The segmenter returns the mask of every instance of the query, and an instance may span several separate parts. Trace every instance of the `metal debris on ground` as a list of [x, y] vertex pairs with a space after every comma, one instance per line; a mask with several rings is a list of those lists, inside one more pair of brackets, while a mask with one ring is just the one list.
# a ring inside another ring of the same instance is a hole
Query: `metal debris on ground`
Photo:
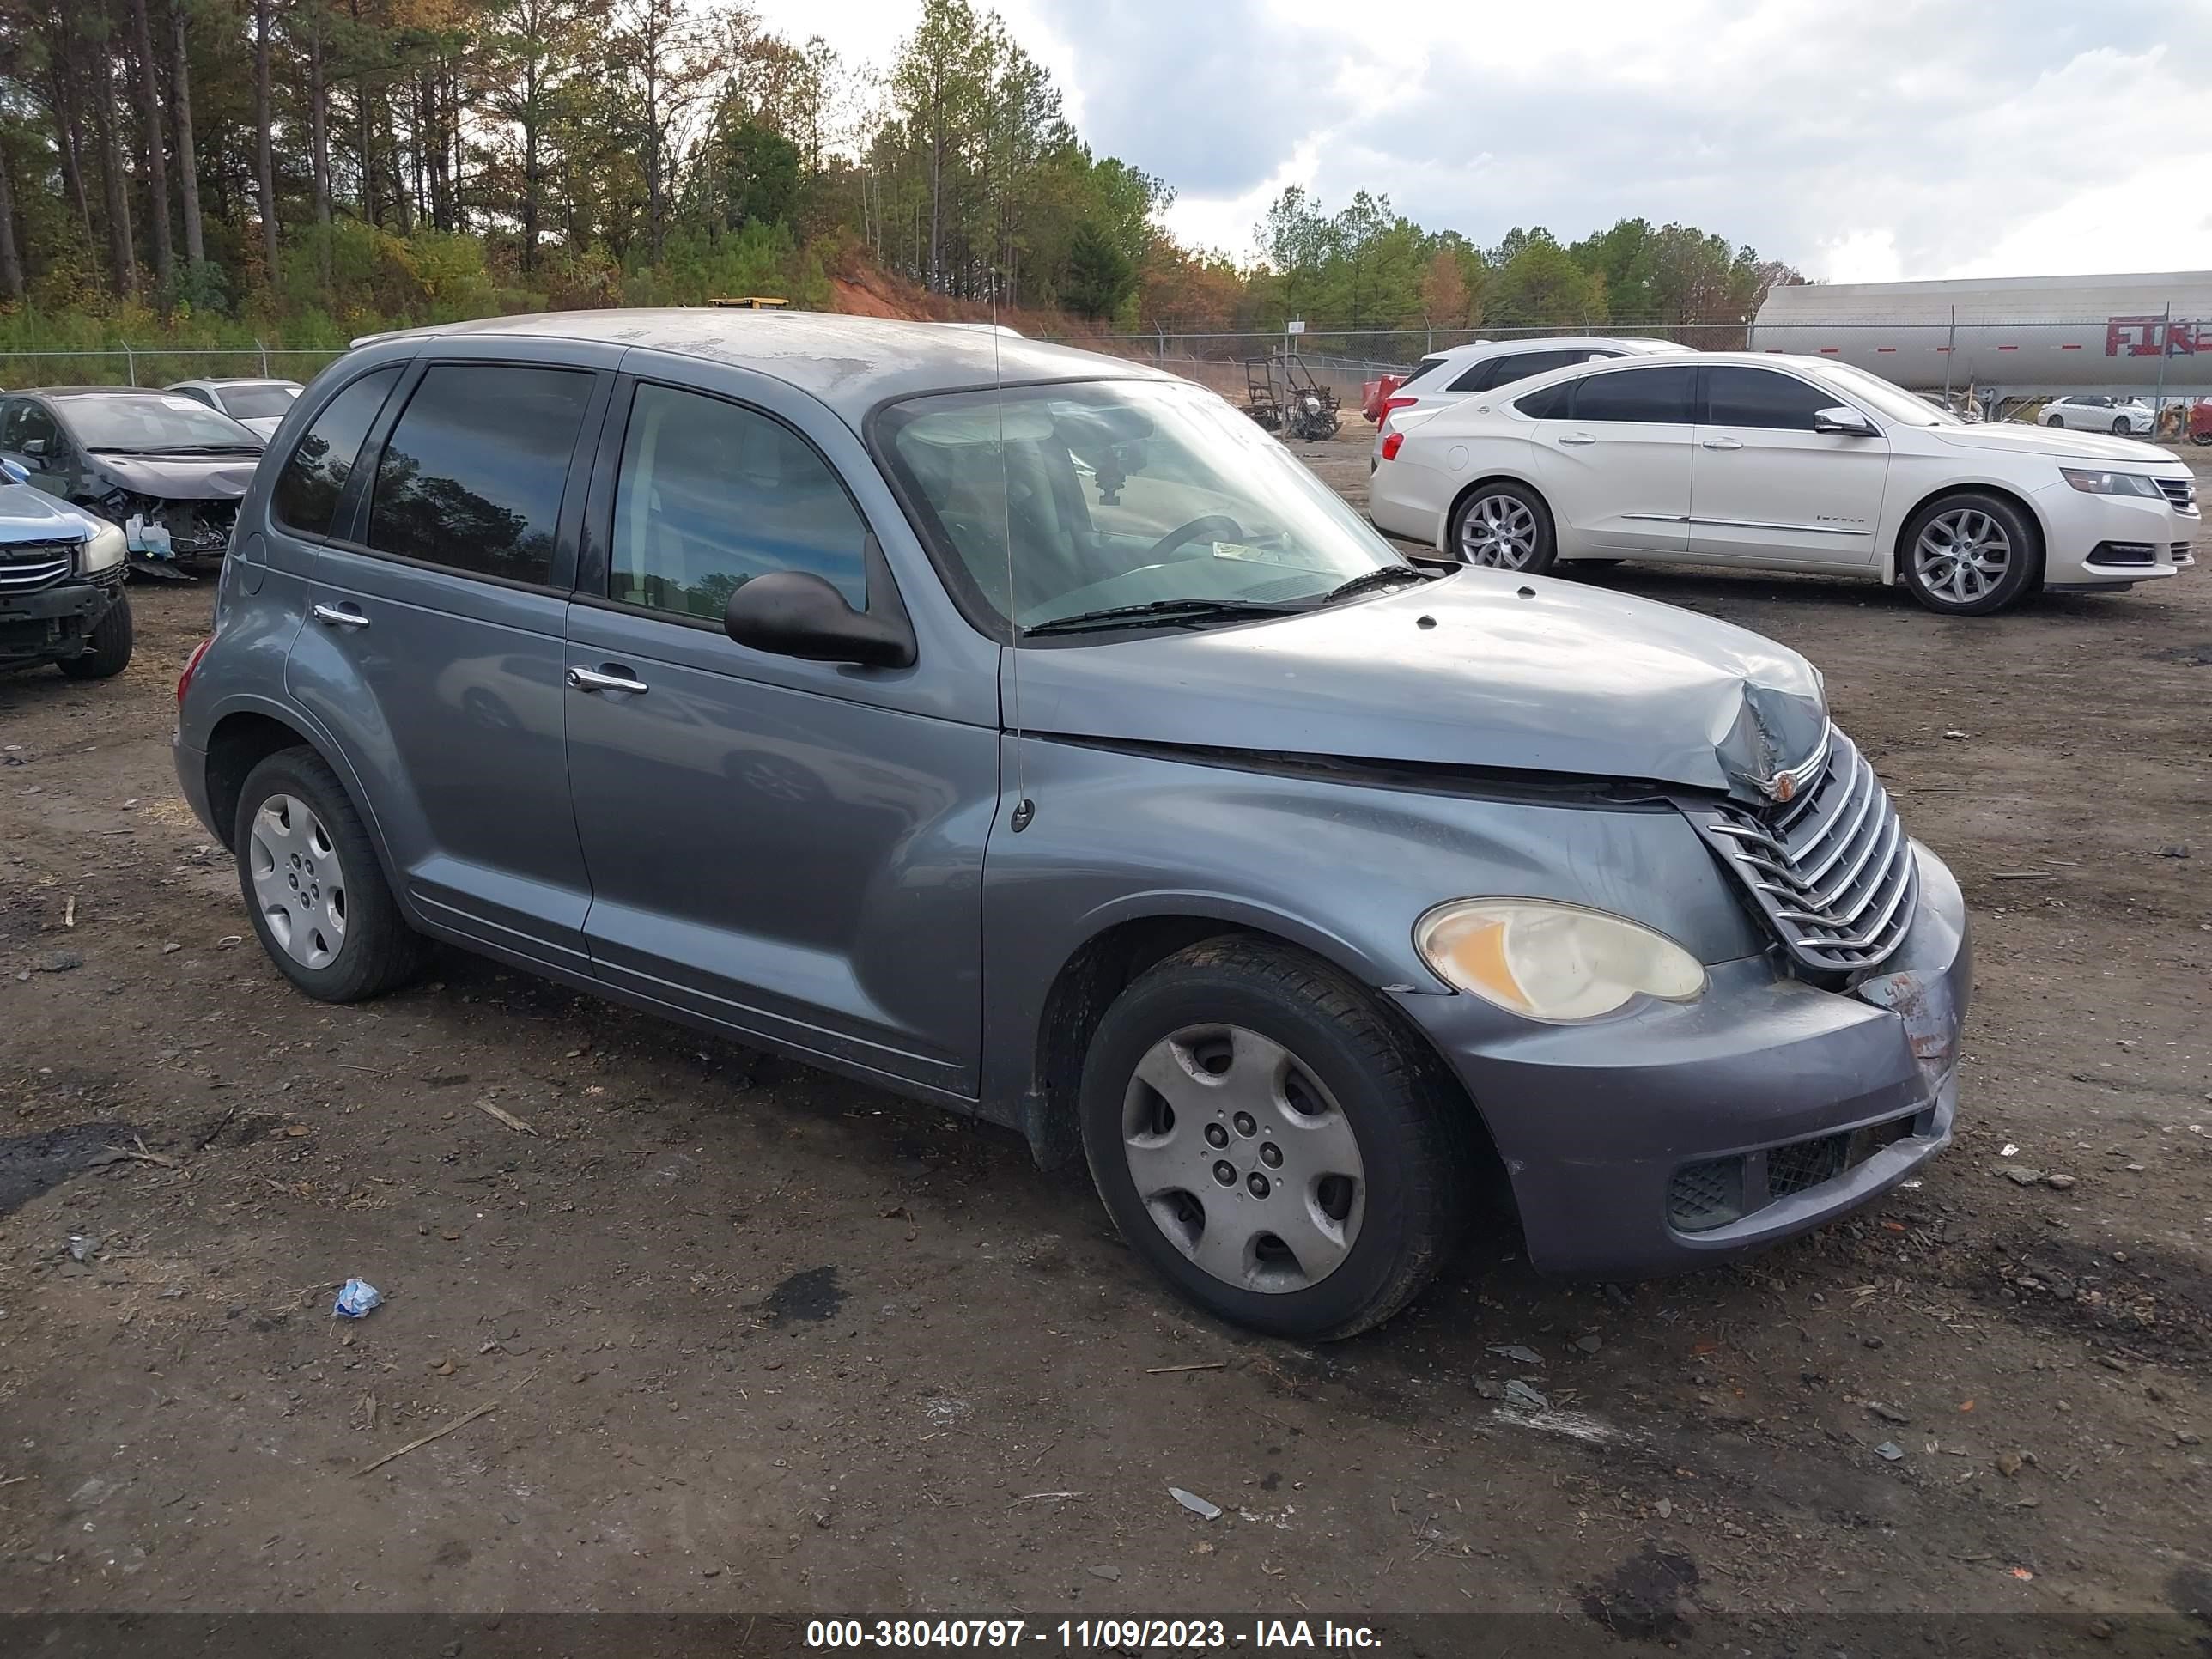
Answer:
[[71, 1260], [82, 1263], [89, 1261], [98, 1252], [104, 1240], [98, 1236], [71, 1234], [67, 1240], [67, 1253]]
[[1904, 1450], [1894, 1442], [1884, 1442], [1874, 1448], [1875, 1454], [1885, 1460], [1893, 1462], [1902, 1459], [1905, 1455]]
[[1218, 1519], [1223, 1512], [1220, 1507], [1187, 1490], [1171, 1486], [1168, 1489], [1171, 1497], [1184, 1508], [1207, 1520]]
[[1999, 1156], [2008, 1158], [2016, 1155], [2021, 1149], [2016, 1143], [2007, 1142], [2000, 1151]]
[[1522, 1364], [1541, 1366], [1545, 1363], [1541, 1357], [1528, 1347], [1520, 1345], [1491, 1346], [1488, 1352]]
[[354, 1319], [362, 1318], [382, 1302], [382, 1295], [374, 1286], [357, 1279], [349, 1278], [339, 1291], [333, 1307], [333, 1316]]
[[1504, 1395], [1507, 1401], [1533, 1410], [1547, 1411], [1551, 1406], [1547, 1397], [1529, 1385], [1517, 1379], [1508, 1380], [1504, 1387]]

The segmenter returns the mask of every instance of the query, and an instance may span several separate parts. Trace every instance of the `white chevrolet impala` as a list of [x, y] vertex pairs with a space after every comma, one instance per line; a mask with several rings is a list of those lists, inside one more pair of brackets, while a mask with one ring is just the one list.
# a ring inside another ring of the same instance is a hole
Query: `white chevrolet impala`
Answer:
[[2147, 444], [2106, 435], [2005, 424], [1968, 425], [1876, 376], [1831, 361], [1759, 352], [1583, 363], [1469, 398], [1384, 441], [1373, 479], [1370, 512], [1378, 527], [1472, 563], [1541, 574], [1562, 564], [1602, 565], [1626, 559], [1847, 574], [1903, 585], [1929, 610], [1959, 616], [1997, 612], [2035, 589], [2123, 588], [2186, 568], [2201, 522], [2192, 474], [2184, 463]]

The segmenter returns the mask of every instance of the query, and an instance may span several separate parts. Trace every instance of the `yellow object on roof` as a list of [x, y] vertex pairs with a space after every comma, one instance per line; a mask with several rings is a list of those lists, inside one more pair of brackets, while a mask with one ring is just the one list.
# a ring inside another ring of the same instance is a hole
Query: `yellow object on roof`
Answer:
[[762, 310], [783, 308], [789, 305], [787, 299], [770, 296], [744, 296], [711, 299], [708, 303], [714, 307]]

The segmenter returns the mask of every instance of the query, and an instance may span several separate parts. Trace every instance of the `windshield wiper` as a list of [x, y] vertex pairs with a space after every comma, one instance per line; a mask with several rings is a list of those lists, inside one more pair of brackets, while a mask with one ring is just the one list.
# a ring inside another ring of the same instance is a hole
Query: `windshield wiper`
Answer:
[[1164, 599], [1099, 610], [1054, 618], [1023, 629], [1023, 637], [1076, 633], [1145, 625], [1153, 622], [1201, 622], [1289, 615], [1313, 608], [1310, 603], [1286, 604], [1229, 599], [1185, 598]]
[[1321, 603], [1330, 604], [1349, 598], [1388, 581], [1405, 580], [1424, 582], [1432, 580], [1429, 574], [1410, 565], [1381, 567], [1359, 574], [1321, 596]]
[[125, 453], [149, 455], [178, 455], [252, 453], [261, 453], [261, 447], [247, 443], [212, 444], [167, 446]]

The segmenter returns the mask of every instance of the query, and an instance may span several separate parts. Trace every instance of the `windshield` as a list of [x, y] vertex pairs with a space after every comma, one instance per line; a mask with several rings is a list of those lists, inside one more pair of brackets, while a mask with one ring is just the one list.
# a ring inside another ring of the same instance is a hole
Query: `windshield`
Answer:
[[1923, 427], [1965, 424], [1957, 416], [1936, 407], [1875, 374], [1842, 363], [1823, 363], [1817, 371], [1886, 417], [1902, 424]]
[[149, 392], [143, 395], [106, 394], [57, 398], [53, 404], [64, 424], [83, 448], [126, 453], [149, 453], [183, 448], [260, 449], [261, 440], [232, 419], [182, 395]]
[[[888, 461], [926, 520], [922, 527], [954, 585], [1002, 622], [1011, 613], [1022, 629], [1112, 608], [1170, 603], [1285, 605], [1320, 599], [1352, 578], [1379, 568], [1410, 569], [1380, 536], [1244, 415], [1195, 386], [1135, 380], [1006, 388], [1000, 399], [988, 390], [921, 397], [894, 405], [881, 417]], [[1009, 538], [1015, 595], [1009, 603]]]
[[217, 387], [216, 395], [225, 411], [240, 420], [283, 416], [298, 394], [298, 388], [278, 384]]

